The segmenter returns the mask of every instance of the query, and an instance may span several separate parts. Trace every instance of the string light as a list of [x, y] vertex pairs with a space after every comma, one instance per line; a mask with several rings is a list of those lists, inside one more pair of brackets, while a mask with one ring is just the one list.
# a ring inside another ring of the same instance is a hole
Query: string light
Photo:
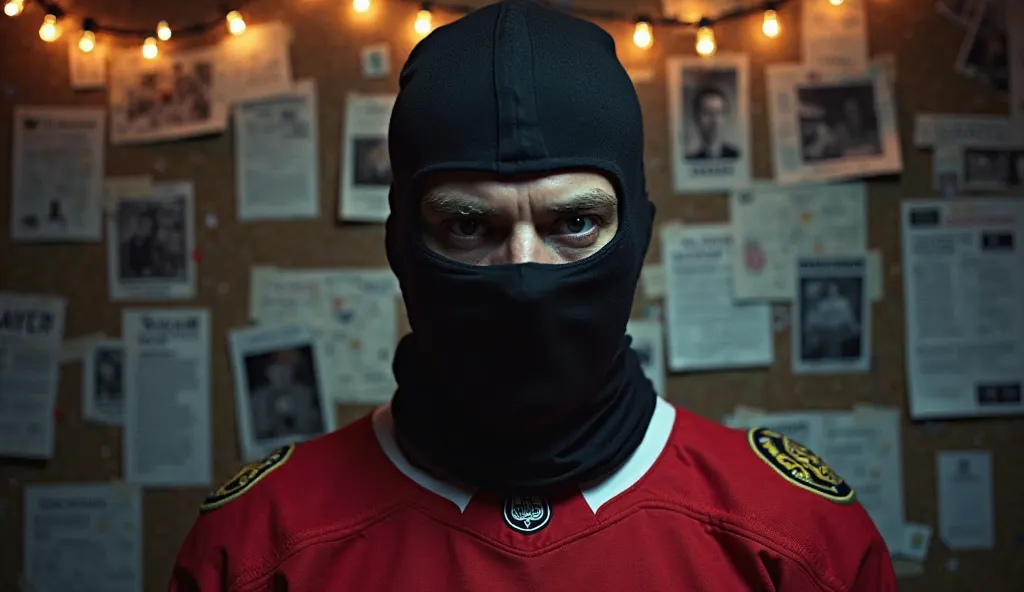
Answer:
[[417, 15], [414, 25], [414, 29], [417, 34], [421, 36], [427, 35], [432, 30], [432, 16], [429, 4], [424, 3]]
[[60, 27], [59, 27], [57, 15], [51, 12], [45, 15], [43, 23], [39, 30], [39, 37], [45, 42], [52, 42], [59, 38], [61, 33]]
[[646, 18], [641, 18], [636, 21], [633, 37], [633, 41], [636, 46], [641, 49], [647, 49], [651, 47], [653, 43], [653, 31], [650, 23]]
[[829, 0], [830, 4], [834, 6], [840, 6], [842, 3], [843, 5], [844, 0]]
[[24, 5], [24, 0], [8, 0], [4, 6], [4, 12], [7, 16], [12, 17], [18, 16], [23, 11]]
[[707, 57], [714, 55], [717, 49], [716, 43], [710, 20], [702, 17], [696, 36], [696, 43], [695, 47], [698, 54], [702, 56]]
[[[169, 41], [173, 33], [167, 21], [160, 20], [155, 30], [137, 29], [101, 25], [88, 18], [82, 21], [93, 23], [91, 27], [83, 26], [82, 36], [78, 41], [79, 48], [88, 53], [97, 47], [96, 34], [100, 32], [117, 37], [137, 37], [146, 38], [143, 48], [144, 53], [156, 56], [159, 52], [157, 41]], [[782, 32], [776, 9], [791, 0], [761, 0], [761, 4], [745, 6], [741, 9], [728, 12], [713, 22], [728, 21], [759, 13], [763, 14], [762, 32], [769, 37], [776, 37]], [[693, 28], [697, 29], [696, 50], [700, 56], [712, 56], [717, 52], [717, 46], [712, 27], [712, 19], [705, 17], [696, 22], [671, 18], [658, 19], [659, 26], [674, 28]], [[56, 41], [62, 34], [62, 24], [66, 16], [60, 0], [34, 0], [47, 12], [39, 31], [40, 38], [47, 42]], [[454, 13], [470, 12], [471, 7], [458, 4], [427, 2], [420, 5], [413, 27], [419, 38], [427, 35], [433, 30], [432, 7], [437, 6]], [[646, 50], [654, 45], [654, 33], [651, 19], [645, 16], [629, 20], [634, 24], [633, 41], [638, 48]], [[566, 10], [577, 17], [604, 20], [626, 21], [629, 15], [610, 13], [604, 10], [574, 7]], [[247, 30], [247, 24], [237, 9], [225, 13], [226, 26], [231, 35], [241, 35]], [[174, 35], [201, 35], [218, 25], [217, 21], [179, 26]], [[11, 17], [19, 15], [30, 0], [0, 0], [4, 4], [4, 13]], [[374, 0], [352, 0], [353, 12], [363, 13], [370, 12]], [[846, 0], [827, 0], [834, 6], [841, 6]], [[823, 0], [804, 0], [821, 2]]]
[[150, 60], [154, 59], [158, 56], [159, 52], [157, 41], [157, 39], [153, 37], [147, 37], [144, 42], [142, 48], [142, 54], [145, 59]]
[[237, 11], [233, 10], [228, 13], [226, 17], [229, 32], [233, 35], [241, 35], [246, 29], [246, 24], [241, 14]]
[[762, 26], [762, 31], [764, 35], [770, 38], [774, 38], [778, 36], [780, 32], [780, 27], [775, 10], [771, 9], [765, 10]]

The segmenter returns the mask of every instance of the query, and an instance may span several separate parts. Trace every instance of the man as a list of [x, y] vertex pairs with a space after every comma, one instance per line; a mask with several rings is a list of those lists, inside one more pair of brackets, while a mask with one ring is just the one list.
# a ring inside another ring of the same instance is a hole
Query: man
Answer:
[[488, 591], [756, 590], [889, 592], [896, 589], [885, 545], [848, 486], [811, 452], [773, 432], [731, 430], [657, 399], [624, 333], [652, 231], [653, 209], [645, 189], [641, 111], [632, 83], [617, 60], [613, 40], [597, 26], [523, 0], [487, 6], [434, 32], [415, 47], [402, 72], [389, 132], [393, 179], [387, 234], [388, 259], [401, 283], [412, 331], [399, 344], [394, 363], [398, 387], [392, 403], [337, 433], [278, 452], [238, 474], [208, 498], [175, 566], [171, 590]]
[[686, 155], [687, 160], [716, 159], [734, 159], [739, 157], [739, 152], [736, 147], [722, 140], [722, 129], [726, 117], [728, 104], [725, 96], [719, 89], [712, 87], [701, 89], [694, 98], [692, 107], [700, 144], [697, 150]]
[[848, 347], [849, 342], [860, 336], [860, 329], [850, 300], [839, 292], [838, 286], [832, 282], [828, 282], [825, 287], [825, 294], [809, 309], [803, 329], [805, 333], [805, 342], [813, 352], [819, 353], [817, 357], [830, 358], [859, 357], [859, 347]]
[[251, 393], [251, 400], [254, 437], [258, 440], [273, 439], [290, 436], [296, 437], [322, 433], [324, 429], [318, 401], [315, 391], [297, 381], [296, 372], [296, 356], [294, 351], [286, 350], [273, 354], [263, 373], [267, 382]]

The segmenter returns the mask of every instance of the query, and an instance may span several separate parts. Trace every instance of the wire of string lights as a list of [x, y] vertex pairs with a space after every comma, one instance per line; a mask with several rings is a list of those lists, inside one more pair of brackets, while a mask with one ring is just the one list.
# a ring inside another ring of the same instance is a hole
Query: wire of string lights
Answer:
[[[119, 37], [142, 39], [142, 55], [148, 59], [154, 59], [159, 53], [159, 44], [168, 41], [174, 36], [200, 36], [223, 25], [231, 35], [242, 35], [247, 27], [241, 11], [245, 0], [235, 0], [233, 5], [223, 7], [215, 17], [203, 22], [172, 26], [168, 21], [162, 19], [149, 28], [127, 28], [109, 25], [91, 16], [74, 18], [55, 0], [4, 0], [4, 13], [9, 17], [17, 17], [33, 7], [37, 8], [43, 18], [38, 34], [44, 42], [52, 42], [58, 39], [69, 22], [80, 22], [81, 30], [78, 46], [85, 53], [93, 51], [97, 44], [97, 34]], [[655, 28], [696, 28], [696, 52], [703, 56], [713, 55], [717, 49], [713, 28], [715, 24], [758, 14], [763, 15], [762, 31], [769, 38], [777, 37], [781, 31], [776, 11], [789, 0], [770, 0], [745, 6], [723, 14], [691, 21], [645, 15], [633, 15], [616, 11], [592, 9], [538, 0], [554, 7], [584, 18], [606, 21], [630, 22], [634, 25], [633, 42], [640, 50], [653, 46]], [[478, 7], [442, 2], [418, 3], [418, 11], [413, 27], [417, 35], [424, 36], [433, 29], [433, 11], [438, 10], [455, 14], [465, 14]], [[374, 0], [352, 0], [352, 9], [359, 13], [368, 13]], [[826, 0], [833, 5], [839, 6], [844, 0]], [[403, 3], [410, 3], [406, 0], [396, 0]]]

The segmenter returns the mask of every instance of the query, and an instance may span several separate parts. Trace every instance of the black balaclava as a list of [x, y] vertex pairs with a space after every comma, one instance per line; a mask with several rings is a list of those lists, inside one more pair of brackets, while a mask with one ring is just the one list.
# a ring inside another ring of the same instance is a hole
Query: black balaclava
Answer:
[[[654, 410], [656, 396], [624, 334], [644, 257], [651, 237], [654, 209], [647, 197], [644, 177], [642, 115], [634, 87], [617, 58], [612, 38], [598, 26], [526, 0], [512, 0], [489, 5], [433, 32], [414, 48], [400, 75], [400, 88], [390, 121], [389, 146], [393, 174], [386, 244], [389, 261], [400, 282], [413, 332], [399, 343], [393, 366], [398, 385], [391, 409], [401, 441], [446, 475], [495, 492], [550, 491], [599, 479], [620, 466], [639, 445]], [[440, 171], [477, 171], [510, 176], [552, 174], [570, 169], [594, 170], [605, 174], [616, 188], [619, 204], [619, 227], [612, 241], [587, 259], [565, 264], [467, 265], [436, 254], [423, 243], [419, 211], [425, 176]]]

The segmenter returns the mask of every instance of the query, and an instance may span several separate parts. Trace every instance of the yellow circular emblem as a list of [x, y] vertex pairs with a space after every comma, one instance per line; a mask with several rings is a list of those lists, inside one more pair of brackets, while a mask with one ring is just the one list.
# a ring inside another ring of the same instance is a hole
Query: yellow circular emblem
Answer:
[[792, 483], [803, 489], [839, 503], [851, 503], [855, 498], [855, 492], [838, 474], [825, 464], [821, 458], [804, 446], [775, 431], [764, 428], [754, 428], [748, 431], [748, 443], [755, 452], [761, 458], [778, 473]]
[[276, 449], [264, 459], [245, 465], [223, 484], [208, 495], [199, 508], [204, 512], [218, 508], [239, 497], [250, 489], [268, 474], [288, 461], [296, 448], [293, 443]]

